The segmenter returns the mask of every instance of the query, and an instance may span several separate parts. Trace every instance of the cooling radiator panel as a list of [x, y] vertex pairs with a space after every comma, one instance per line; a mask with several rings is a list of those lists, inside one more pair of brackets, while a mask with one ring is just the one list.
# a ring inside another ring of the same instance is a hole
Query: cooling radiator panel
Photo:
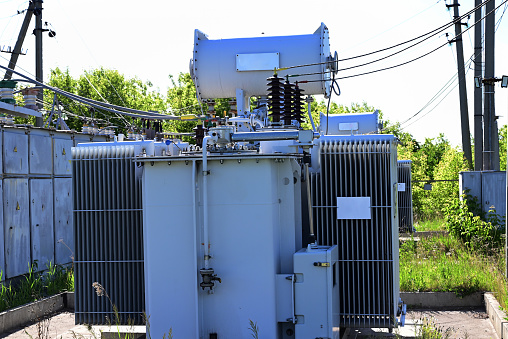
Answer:
[[[396, 327], [396, 320], [399, 298], [398, 220], [397, 211], [397, 158], [395, 137], [388, 135], [368, 135], [364, 136], [324, 136], [319, 143], [319, 169], [311, 175], [311, 189], [314, 225], [318, 244], [327, 246], [338, 245], [338, 261], [340, 301], [340, 326], [349, 328]], [[340, 212], [349, 209], [355, 213], [344, 213]]]
[[[75, 320], [77, 324], [105, 324], [116, 321], [112, 304], [118, 308], [119, 324], [142, 324], [145, 306], [144, 293], [144, 280], [141, 184], [141, 168], [136, 166], [133, 160], [136, 152], [134, 146], [110, 146], [73, 147], [73, 191], [75, 250]], [[97, 282], [103, 286], [108, 296], [100, 294], [92, 285]]]
[[399, 225], [399, 232], [413, 232], [413, 218], [412, 195], [411, 170], [412, 160], [398, 160], [398, 170], [397, 168], [398, 176], [398, 203]]

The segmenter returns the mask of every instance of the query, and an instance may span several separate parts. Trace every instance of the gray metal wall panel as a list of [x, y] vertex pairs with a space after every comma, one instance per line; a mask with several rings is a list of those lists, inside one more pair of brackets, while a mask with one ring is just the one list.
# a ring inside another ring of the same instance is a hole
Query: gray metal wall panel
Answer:
[[28, 174], [28, 135], [26, 134], [27, 130], [21, 129], [8, 128], [4, 130], [4, 147], [3, 151], [4, 169], [4, 173], [7, 174], [24, 175]]
[[[4, 250], [5, 246], [4, 235], [4, 222], [3, 217], [0, 217], [0, 270], [2, 273], [0, 279], [0, 281], [5, 280], [5, 261]], [[3, 194], [4, 193], [0, 194], [0, 205], [3, 210]], [[0, 192], [3, 192], [3, 180], [0, 180]]]
[[39, 269], [45, 269], [49, 262], [54, 263], [54, 239], [53, 216], [53, 179], [30, 179], [30, 200], [31, 206], [30, 210], [31, 224], [32, 261], [38, 260]]
[[73, 140], [69, 139], [65, 139], [55, 138], [53, 141], [53, 155], [54, 167], [53, 171], [54, 175], [63, 176], [71, 176], [72, 172], [71, 163], [71, 149], [73, 145]]
[[30, 234], [29, 211], [28, 186], [28, 179], [20, 178], [16, 179], [10, 178], [4, 180], [3, 192], [4, 222], [4, 232], [5, 254], [6, 267], [5, 268], [6, 278], [11, 278], [26, 273], [30, 260]]
[[55, 248], [55, 260], [56, 264], [65, 264], [71, 262], [74, 250], [73, 229], [72, 196], [72, 178], [54, 178], [54, 218]]
[[477, 197], [481, 202], [482, 185], [482, 181], [481, 177], [482, 173], [481, 171], [468, 171], [464, 172], [459, 172], [459, 191], [461, 195], [467, 190], [469, 195]]
[[3, 138], [3, 128], [0, 127], [0, 152], [1, 150], [0, 159], [0, 175], [3, 175], [3, 170], [4, 172], [3, 165], [3, 158], [4, 152], [3, 143], [4, 145]]
[[504, 216], [506, 215], [506, 172], [482, 172], [482, 207], [483, 211], [487, 212], [492, 209], [494, 209], [497, 215]]
[[30, 141], [29, 162], [29, 169], [31, 174], [39, 174], [52, 175], [52, 139], [50, 134], [48, 130], [34, 130], [36, 131], [31, 131], [29, 137]]

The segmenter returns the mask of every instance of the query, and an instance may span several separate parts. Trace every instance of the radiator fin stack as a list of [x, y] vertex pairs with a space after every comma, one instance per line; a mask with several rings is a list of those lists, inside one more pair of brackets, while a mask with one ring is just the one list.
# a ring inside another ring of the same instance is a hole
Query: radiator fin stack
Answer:
[[[311, 189], [314, 221], [318, 245], [339, 245], [338, 278], [340, 297], [340, 326], [350, 328], [394, 328], [399, 295], [398, 240], [398, 231], [396, 214], [396, 145], [393, 138], [340, 138], [324, 140], [320, 141], [320, 170], [311, 177]], [[371, 197], [371, 219], [337, 219], [337, 197]]]
[[399, 225], [399, 232], [413, 232], [413, 215], [412, 196], [411, 173], [411, 160], [398, 160], [398, 180], [399, 184], [403, 184], [402, 189], [398, 189], [398, 203]]
[[[73, 147], [73, 193], [75, 249], [75, 318], [77, 324], [105, 324], [109, 322], [123, 324], [143, 324], [144, 287], [141, 183], [134, 161], [134, 146], [99, 146], [97, 147]], [[96, 282], [101, 284], [108, 295], [99, 296], [91, 285]], [[116, 319], [112, 305], [117, 306], [119, 319]]]

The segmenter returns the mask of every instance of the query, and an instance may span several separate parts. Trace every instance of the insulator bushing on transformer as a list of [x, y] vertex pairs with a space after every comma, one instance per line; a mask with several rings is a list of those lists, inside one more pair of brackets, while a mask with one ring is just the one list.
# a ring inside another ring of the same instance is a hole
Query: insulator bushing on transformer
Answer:
[[304, 120], [304, 108], [303, 110], [304, 102], [304, 96], [303, 94], [304, 90], [298, 86], [297, 82], [296, 85], [294, 89], [294, 98], [293, 105], [294, 103], [293, 112], [293, 120], [297, 121], [301, 124]]
[[294, 85], [292, 84], [287, 80], [284, 84], [284, 92], [283, 111], [283, 115], [284, 125], [291, 125], [291, 121], [292, 121], [294, 117], [293, 113], [294, 109]]
[[270, 113], [269, 115], [272, 119], [272, 123], [278, 124], [283, 114], [283, 97], [284, 91], [282, 81], [282, 79], [275, 74], [267, 79], [268, 83], [267, 82], [268, 90], [268, 109]]
[[193, 130], [195, 133], [194, 140], [195, 138], [196, 144], [197, 145], [202, 145], [206, 130], [203, 126], [203, 125], [198, 124]]

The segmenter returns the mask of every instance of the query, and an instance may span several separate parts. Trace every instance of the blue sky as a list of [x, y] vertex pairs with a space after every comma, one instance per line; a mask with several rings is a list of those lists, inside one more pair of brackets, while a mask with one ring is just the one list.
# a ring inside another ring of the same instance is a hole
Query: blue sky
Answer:
[[[189, 60], [192, 54], [194, 29], [200, 29], [212, 39], [250, 37], [264, 35], [312, 34], [324, 22], [330, 30], [331, 49], [338, 52], [340, 58], [355, 56], [389, 46], [418, 36], [450, 22], [453, 14], [446, 9], [444, 0], [329, 1], [325, 2], [260, 0], [248, 3], [227, 0], [207, 1], [106, 1], [44, 0], [43, 18], [57, 34], [55, 38], [44, 39], [44, 65], [46, 77], [51, 68], [67, 68], [75, 75], [100, 66], [116, 69], [127, 76], [136, 76], [142, 80], [149, 80], [164, 93], [170, 84], [168, 75], [188, 71]], [[339, 81], [342, 95], [332, 99], [341, 105], [365, 101], [370, 105], [382, 110], [386, 119], [402, 122], [422, 109], [456, 73], [455, 45], [448, 45], [426, 57], [398, 68], [369, 75]], [[455, 146], [460, 143], [459, 97], [455, 83], [436, 102], [425, 109], [404, 128], [419, 140], [443, 133]], [[0, 0], [0, 46], [13, 46], [24, 15], [13, 15], [29, 6], [27, 1], [13, 0]], [[454, 27], [405, 52], [372, 65], [354, 70], [350, 74], [392, 66], [423, 54], [446, 42], [454, 36]], [[496, 76], [508, 75], [508, 13], [501, 21], [496, 34]], [[496, 86], [496, 115], [500, 115], [499, 124], [506, 124], [508, 113], [508, 90]], [[18, 65], [29, 73], [35, 73], [34, 59], [35, 43], [33, 36], [28, 35], [23, 48], [28, 48], [28, 55], [20, 57]], [[473, 69], [467, 73], [468, 101], [471, 133], [473, 130]], [[464, 37], [464, 52], [466, 63], [473, 52], [473, 28]], [[460, 14], [473, 8], [475, 0], [461, 0]], [[354, 65], [374, 58], [364, 58], [339, 66]], [[503, 4], [495, 17], [499, 19], [505, 8]], [[7, 65], [6, 59], [0, 58], [0, 64]], [[8, 54], [0, 52], [0, 57], [9, 58]], [[473, 15], [468, 24], [475, 23]]]

